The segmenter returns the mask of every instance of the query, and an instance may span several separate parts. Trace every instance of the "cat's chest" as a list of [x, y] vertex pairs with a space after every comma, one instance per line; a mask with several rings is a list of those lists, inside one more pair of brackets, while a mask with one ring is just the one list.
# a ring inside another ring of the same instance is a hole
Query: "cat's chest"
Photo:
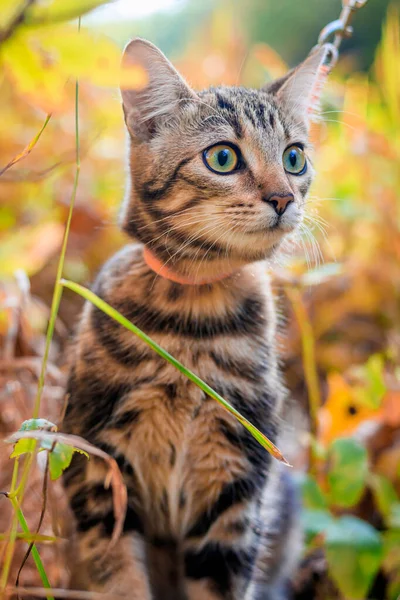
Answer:
[[[241, 449], [226, 436], [226, 424], [228, 420], [234, 429], [238, 425], [217, 402], [212, 399], [170, 364], [158, 371], [151, 383], [135, 386], [118, 410], [122, 413], [134, 415], [134, 419], [125, 423], [123, 428], [109, 430], [107, 434], [109, 441], [118, 446], [133, 468], [142, 503], [152, 507], [153, 518], [148, 526], [156, 528], [155, 535], [173, 534], [179, 537], [188, 528], [194, 516], [204, 511], [215, 502], [225, 485], [245, 475], [248, 468], [248, 462]], [[227, 388], [236, 380], [237, 390], [246, 387], [246, 394], [254, 383], [239, 381], [236, 375], [229, 375], [210, 358], [210, 353], [220, 354], [223, 350], [221, 344], [208, 344], [207, 351], [202, 343], [195, 343], [189, 348], [184, 343], [179, 347], [175, 344], [166, 349], [209, 384], [220, 389]], [[224, 355], [229, 364], [229, 351], [226, 347]], [[232, 356], [237, 358], [237, 347]]]

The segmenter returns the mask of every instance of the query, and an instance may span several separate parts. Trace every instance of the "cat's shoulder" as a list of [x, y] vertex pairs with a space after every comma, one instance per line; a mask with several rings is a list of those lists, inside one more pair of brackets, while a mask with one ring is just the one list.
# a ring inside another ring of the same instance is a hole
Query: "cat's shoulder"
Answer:
[[99, 273], [94, 283], [93, 289], [98, 291], [106, 289], [118, 288], [124, 284], [128, 279], [133, 281], [143, 270], [143, 246], [140, 244], [128, 244], [122, 248], [106, 261]]

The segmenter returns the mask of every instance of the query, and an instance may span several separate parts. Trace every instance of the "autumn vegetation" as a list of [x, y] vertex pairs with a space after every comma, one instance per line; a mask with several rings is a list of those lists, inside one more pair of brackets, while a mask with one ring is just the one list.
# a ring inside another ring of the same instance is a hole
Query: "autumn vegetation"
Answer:
[[[294, 466], [303, 497], [302, 519], [307, 543], [301, 568], [295, 579], [296, 599], [398, 600], [400, 593], [400, 205], [400, 14], [393, 3], [389, 7], [371, 68], [359, 72], [354, 61], [344, 59], [331, 78], [324, 97], [321, 121], [312, 128], [318, 176], [312, 190], [302, 237], [289, 256], [273, 267], [274, 287], [284, 325], [279, 342], [287, 381], [293, 399], [288, 418], [299, 445], [294, 454], [289, 446], [278, 448]], [[0, 594], [41, 596], [31, 588], [49, 588], [48, 597], [62, 596], [69, 577], [65, 565], [70, 524], [59, 479], [76, 450], [90, 456], [99, 452], [82, 439], [69, 439], [58, 429], [65, 406], [65, 351], [85, 294], [99, 266], [125, 241], [115, 224], [124, 189], [125, 136], [117, 85], [142, 86], [146, 74], [135, 69], [120, 71], [120, 47], [110, 38], [85, 24], [86, 16], [102, 0], [54, 0], [47, 2], [2, 0], [0, 16], [0, 437]], [[256, 86], [288, 69], [280, 55], [266, 44], [246, 42], [230, 19], [218, 13], [210, 17], [212, 26], [221, 32], [217, 43], [204, 27], [174, 62], [196, 88], [223, 82]], [[124, 489], [116, 464], [105, 454], [113, 487], [118, 530], [124, 511]]]

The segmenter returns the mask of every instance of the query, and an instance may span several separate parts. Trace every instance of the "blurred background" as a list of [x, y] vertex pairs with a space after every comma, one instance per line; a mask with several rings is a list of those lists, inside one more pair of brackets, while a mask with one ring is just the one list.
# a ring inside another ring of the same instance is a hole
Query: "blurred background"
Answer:
[[[312, 128], [317, 176], [308, 200], [308, 232], [285, 265], [274, 271], [274, 288], [285, 322], [279, 342], [298, 427], [292, 434], [299, 438], [302, 450], [296, 459], [304, 500], [303, 519], [308, 544], [301, 570], [295, 579], [296, 598], [368, 598], [396, 600], [400, 597], [400, 202], [400, 3], [392, 0], [370, 0], [355, 16], [353, 37], [343, 43], [340, 61], [326, 86], [321, 121]], [[28, 3], [18, 0], [3, 0], [0, 6], [0, 394], [0, 435], [7, 436], [32, 414], [59, 256], [76, 174], [75, 80], [79, 77], [79, 178], [63, 276], [88, 286], [99, 267], [125, 240], [115, 224], [124, 191], [126, 142], [118, 89], [120, 53], [125, 43], [133, 36], [142, 35], [159, 46], [195, 88], [221, 84], [256, 86], [281, 75], [304, 58], [315, 43], [323, 26], [340, 15], [340, 0], [279, 0], [149, 0], [145, 1], [57, 0]], [[63, 407], [64, 351], [82, 303], [78, 296], [64, 290], [52, 343], [41, 414], [57, 423]], [[56, 560], [63, 542], [59, 537], [57, 544], [41, 544], [53, 581], [62, 587], [67, 579], [62, 560]], [[26, 515], [33, 528], [40, 510], [41, 473], [32, 474]], [[12, 467], [7, 446], [0, 446], [0, 489], [8, 489]], [[37, 583], [36, 571], [30, 558], [24, 570], [24, 583]], [[4, 498], [0, 529], [6, 534], [10, 518]], [[27, 545], [19, 543], [13, 565], [18, 568]], [[54, 515], [46, 518], [43, 531], [54, 532]], [[57, 485], [51, 493], [63, 504]], [[82, 15], [80, 33], [75, 18]]]

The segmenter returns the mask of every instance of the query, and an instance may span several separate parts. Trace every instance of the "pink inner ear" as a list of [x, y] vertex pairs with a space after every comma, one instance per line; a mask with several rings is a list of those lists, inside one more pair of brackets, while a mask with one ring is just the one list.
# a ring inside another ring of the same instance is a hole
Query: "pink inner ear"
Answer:
[[310, 95], [310, 101], [308, 109], [309, 115], [318, 111], [319, 104], [324, 82], [328, 75], [331, 69], [329, 65], [322, 64], [318, 70], [318, 75], [316, 78], [315, 84], [312, 91]]

